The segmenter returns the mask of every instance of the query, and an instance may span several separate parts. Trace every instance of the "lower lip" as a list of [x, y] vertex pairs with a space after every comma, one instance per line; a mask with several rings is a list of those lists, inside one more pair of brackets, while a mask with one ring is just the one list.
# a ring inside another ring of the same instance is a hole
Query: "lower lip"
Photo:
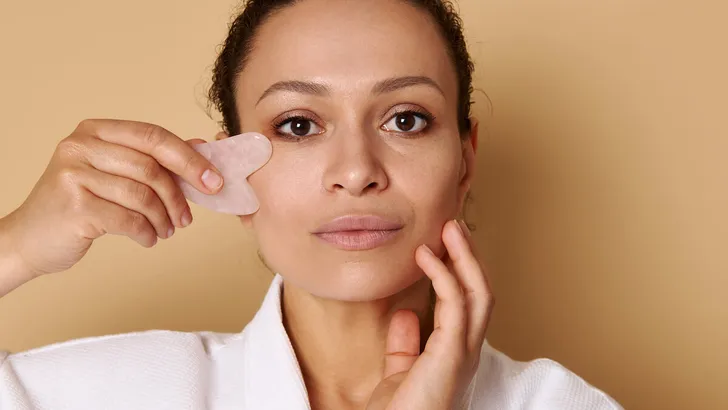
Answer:
[[366, 250], [375, 248], [381, 246], [395, 237], [399, 231], [399, 230], [393, 230], [373, 231], [369, 230], [351, 231], [344, 231], [320, 233], [314, 234], [319, 238], [341, 249], [348, 250]]

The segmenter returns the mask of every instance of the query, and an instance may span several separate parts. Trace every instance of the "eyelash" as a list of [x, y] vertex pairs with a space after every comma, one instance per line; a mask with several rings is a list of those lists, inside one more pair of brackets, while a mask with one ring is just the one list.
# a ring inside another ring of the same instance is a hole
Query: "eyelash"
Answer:
[[427, 122], [426, 126], [421, 130], [415, 133], [391, 131], [399, 134], [403, 134], [409, 136], [414, 136], [422, 134], [429, 131], [432, 125], [436, 118], [431, 114], [425, 110], [420, 108], [408, 108], [395, 111], [389, 118], [387, 121], [389, 121], [397, 116], [404, 114], [410, 114], [420, 118]]
[[308, 138], [310, 138], [306, 136], [297, 136], [283, 133], [278, 130], [284, 125], [295, 120], [304, 120], [316, 123], [316, 120], [312, 117], [301, 114], [291, 114], [293, 115], [286, 116], [279, 120], [274, 124], [274, 132], [281, 138], [290, 140], [295, 141], [299, 141]]
[[[431, 114], [425, 110], [420, 108], [408, 108], [395, 111], [390, 117], [389, 115], [387, 122], [399, 115], [406, 114], [412, 114], [426, 121], [427, 125], [421, 130], [415, 133], [390, 131], [400, 134], [412, 137], [427, 132], [431, 127], [436, 118]], [[303, 120], [312, 122], [316, 124], [316, 120], [310, 116], [302, 114], [292, 114], [292, 115], [284, 117], [274, 123], [274, 131], [279, 137], [293, 141], [298, 141], [311, 137], [309, 136], [296, 136], [280, 132], [279, 129], [284, 125], [295, 120]]]

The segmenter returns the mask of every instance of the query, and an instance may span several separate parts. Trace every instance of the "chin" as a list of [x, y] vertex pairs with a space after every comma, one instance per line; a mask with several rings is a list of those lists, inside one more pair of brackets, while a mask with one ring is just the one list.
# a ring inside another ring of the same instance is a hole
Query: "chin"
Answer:
[[389, 260], [357, 260], [327, 264], [328, 266], [319, 265], [307, 275], [296, 275], [296, 277], [283, 276], [297, 286], [318, 297], [335, 300], [350, 302], [365, 302], [383, 299], [403, 291], [424, 277], [424, 273], [416, 264], [413, 257], [409, 262], [402, 261], [398, 262], [389, 258]]

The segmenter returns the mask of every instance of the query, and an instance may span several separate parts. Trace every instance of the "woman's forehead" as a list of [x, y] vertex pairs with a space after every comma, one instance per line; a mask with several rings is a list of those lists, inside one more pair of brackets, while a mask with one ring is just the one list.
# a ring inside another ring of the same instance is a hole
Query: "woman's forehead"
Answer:
[[356, 92], [360, 89], [368, 89], [374, 84], [387, 78], [411, 76], [431, 77], [442, 89], [448, 98], [456, 99], [457, 81], [447, 48], [433, 20], [424, 12], [402, 1], [390, 0], [353, 1], [349, 0], [305, 0], [274, 15], [258, 30], [254, 45], [238, 84], [239, 98], [243, 104], [254, 103], [269, 86], [277, 82], [297, 80], [325, 83], [336, 93]]

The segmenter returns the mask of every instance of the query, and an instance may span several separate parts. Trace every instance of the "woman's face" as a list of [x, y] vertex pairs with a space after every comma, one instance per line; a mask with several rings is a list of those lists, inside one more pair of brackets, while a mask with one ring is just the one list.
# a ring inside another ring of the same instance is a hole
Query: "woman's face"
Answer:
[[[306, 0], [274, 14], [258, 31], [253, 50], [238, 80], [236, 96], [243, 131], [263, 132], [273, 143], [273, 155], [268, 164], [248, 178], [261, 202], [259, 212], [242, 218], [255, 231], [262, 254], [269, 266], [289, 281], [317, 296], [348, 301], [370, 301], [393, 295], [421, 279], [423, 274], [414, 261], [414, 249], [425, 242], [438, 254], [445, 252], [439, 237], [444, 223], [458, 215], [473, 174], [473, 144], [460, 138], [457, 117], [457, 79], [443, 39], [427, 14], [403, 2], [387, 0], [365, 1]], [[379, 216], [402, 228], [395, 231], [365, 235], [358, 233], [317, 235], [323, 225], [341, 216]], [[362, 238], [381, 236], [389, 238], [376, 246], [361, 244]]]

